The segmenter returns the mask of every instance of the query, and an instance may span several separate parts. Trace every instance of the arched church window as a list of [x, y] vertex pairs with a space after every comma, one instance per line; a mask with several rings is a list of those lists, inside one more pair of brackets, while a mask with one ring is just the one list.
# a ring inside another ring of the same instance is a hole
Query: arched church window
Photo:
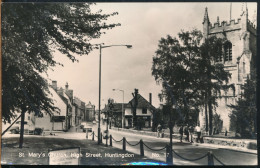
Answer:
[[232, 43], [230, 42], [226, 42], [224, 45], [224, 61], [231, 61], [232, 59]]
[[222, 48], [223, 47], [219, 47], [218, 49], [217, 47], [217, 50], [219, 54], [216, 59], [216, 62], [222, 62], [223, 57]]

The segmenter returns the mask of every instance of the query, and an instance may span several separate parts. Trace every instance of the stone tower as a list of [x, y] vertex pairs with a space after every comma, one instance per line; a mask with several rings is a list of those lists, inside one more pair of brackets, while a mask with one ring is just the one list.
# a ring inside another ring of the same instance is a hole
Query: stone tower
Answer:
[[[224, 64], [225, 70], [231, 72], [231, 77], [229, 82], [233, 87], [228, 90], [223, 91], [218, 95], [218, 107], [214, 110], [213, 114], [220, 114], [223, 124], [222, 131], [229, 131], [230, 125], [230, 121], [229, 114], [231, 109], [226, 106], [230, 104], [235, 104], [236, 100], [240, 97], [242, 92], [241, 85], [243, 85], [252, 68], [255, 68], [256, 54], [256, 27], [248, 18], [248, 11], [247, 7], [243, 7], [241, 13], [240, 18], [237, 19], [237, 21], [233, 20], [219, 22], [219, 17], [217, 17], [217, 22], [211, 25], [208, 14], [208, 10], [206, 7], [203, 22], [203, 35], [204, 40], [209, 37], [214, 36], [227, 39], [223, 46], [223, 55], [219, 57], [218, 62]], [[202, 128], [205, 128], [205, 112], [202, 108], [199, 117], [199, 121]]]

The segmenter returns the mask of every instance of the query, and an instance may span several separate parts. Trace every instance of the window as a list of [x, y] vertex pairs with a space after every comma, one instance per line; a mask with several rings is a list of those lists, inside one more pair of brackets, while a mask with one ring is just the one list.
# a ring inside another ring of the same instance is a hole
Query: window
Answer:
[[142, 109], [142, 114], [147, 114], [147, 109], [145, 108]]
[[216, 61], [218, 62], [222, 62], [223, 56], [222, 54], [218, 56]]
[[224, 61], [231, 61], [232, 59], [232, 43], [228, 42], [227, 41], [224, 45]]
[[223, 58], [223, 56], [222, 47], [219, 47], [216, 49], [218, 53], [217, 59], [216, 57], [216, 62], [222, 62]]

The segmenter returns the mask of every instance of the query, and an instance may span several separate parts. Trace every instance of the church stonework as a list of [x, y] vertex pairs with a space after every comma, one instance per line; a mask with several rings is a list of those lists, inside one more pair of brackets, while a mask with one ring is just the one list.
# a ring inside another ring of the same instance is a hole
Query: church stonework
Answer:
[[[227, 105], [236, 103], [236, 101], [241, 95], [242, 90], [240, 86], [244, 84], [252, 69], [255, 68], [256, 54], [256, 27], [248, 18], [248, 8], [242, 9], [241, 17], [236, 20], [231, 20], [228, 22], [225, 21], [219, 22], [219, 18], [217, 16], [217, 23], [211, 24], [209, 19], [207, 7], [205, 11], [203, 23], [203, 40], [212, 36], [215, 36], [219, 38], [224, 38], [228, 40], [223, 44], [223, 54], [218, 60], [219, 63], [223, 63], [226, 71], [228, 71], [232, 74], [228, 84], [231, 84], [235, 87], [229, 88], [231, 89], [221, 91], [220, 95], [216, 95], [219, 97], [217, 102], [218, 106], [213, 111], [213, 115], [216, 113], [220, 115], [223, 122], [223, 126], [221, 131], [230, 131], [230, 120], [229, 116], [231, 109]], [[199, 122], [201, 127], [205, 130], [206, 124], [206, 120], [205, 116], [210, 116], [205, 114], [205, 110], [202, 108], [199, 115]]]

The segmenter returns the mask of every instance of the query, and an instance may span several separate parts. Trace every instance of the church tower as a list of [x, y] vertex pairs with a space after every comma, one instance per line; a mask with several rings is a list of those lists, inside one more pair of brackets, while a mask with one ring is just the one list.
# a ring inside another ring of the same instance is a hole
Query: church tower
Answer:
[[[227, 105], [231, 104], [235, 104], [237, 99], [242, 96], [241, 95], [242, 90], [241, 86], [245, 83], [247, 76], [249, 76], [251, 70], [256, 67], [254, 66], [256, 58], [256, 27], [248, 18], [248, 11], [247, 6], [243, 5], [240, 17], [236, 20], [224, 21], [220, 22], [217, 16], [217, 22], [212, 25], [209, 19], [208, 8], [205, 9], [203, 21], [203, 39], [210, 38], [208, 37], [214, 36], [227, 39], [223, 45], [223, 55], [219, 59], [217, 63], [223, 63], [225, 70], [230, 72], [231, 76], [228, 84], [234, 86], [228, 90], [223, 90], [219, 96], [218, 94], [218, 106], [213, 114], [220, 114], [222, 121], [223, 119], [222, 131], [230, 131], [230, 120], [229, 115], [231, 109]], [[205, 110], [202, 108], [199, 117], [199, 121], [202, 128], [205, 128], [205, 115]]]

